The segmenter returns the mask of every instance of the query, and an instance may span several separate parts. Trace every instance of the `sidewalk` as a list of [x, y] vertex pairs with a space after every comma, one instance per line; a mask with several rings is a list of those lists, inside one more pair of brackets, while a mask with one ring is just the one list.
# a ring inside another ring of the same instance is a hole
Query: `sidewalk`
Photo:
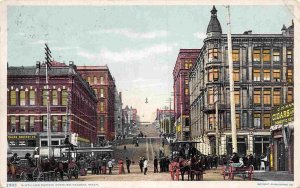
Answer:
[[255, 180], [262, 181], [294, 181], [294, 174], [290, 174], [286, 171], [254, 171], [253, 177]]

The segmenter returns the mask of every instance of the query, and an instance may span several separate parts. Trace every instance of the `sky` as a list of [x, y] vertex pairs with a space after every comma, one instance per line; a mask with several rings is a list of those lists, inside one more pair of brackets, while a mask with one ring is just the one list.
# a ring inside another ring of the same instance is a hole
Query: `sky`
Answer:
[[[64, 62], [74, 61], [75, 65], [107, 65], [115, 79], [117, 90], [123, 94], [123, 109], [126, 105], [137, 108], [141, 121], [154, 121], [157, 109], [169, 106], [168, 100], [172, 97], [173, 85], [173, 69], [180, 49], [200, 49], [206, 36], [206, 30], [210, 19], [212, 6], [161, 5], [153, 6], [62, 6], [28, 6], [9, 6], [7, 18], [8, 34], [8, 66], [34, 66], [36, 61], [43, 61], [45, 57], [44, 50], [44, 43], [48, 44], [55, 61]], [[251, 29], [254, 34], [266, 33], [279, 34], [283, 24], [290, 26], [293, 16], [287, 6], [231, 6], [231, 31], [238, 34]], [[223, 33], [227, 33], [227, 9], [223, 6], [216, 6], [218, 17], [222, 27]], [[144, 103], [147, 97], [148, 103]]]

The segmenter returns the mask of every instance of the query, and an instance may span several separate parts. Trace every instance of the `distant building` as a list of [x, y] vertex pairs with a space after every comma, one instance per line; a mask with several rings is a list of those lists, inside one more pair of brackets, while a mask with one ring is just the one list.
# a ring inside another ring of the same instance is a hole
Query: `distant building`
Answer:
[[163, 133], [173, 133], [174, 114], [174, 110], [164, 109], [157, 109], [156, 117], [156, 121], [157, 121], [160, 127], [160, 131]]
[[[31, 152], [34, 148], [48, 145], [47, 134], [47, 91], [45, 75], [45, 66], [41, 65], [39, 70], [39, 65], [35, 66], [22, 67], [7, 67], [7, 94], [8, 98], [7, 105], [7, 128], [8, 142], [13, 152], [21, 153], [26, 151]], [[97, 139], [96, 118], [96, 107], [97, 99], [93, 91], [78, 72], [76, 67], [73, 63], [68, 66], [63, 63], [52, 62], [51, 70], [48, 70], [49, 78], [49, 82], [50, 118], [52, 145], [60, 145], [64, 143], [65, 136], [74, 133], [78, 133], [78, 146], [90, 146], [91, 143], [96, 143]], [[69, 106], [69, 114], [67, 117], [67, 106]]]
[[190, 140], [190, 96], [188, 76], [189, 71], [192, 66], [195, 62], [200, 52], [200, 49], [180, 49], [173, 72], [173, 82], [174, 98], [175, 120], [175, 129], [177, 136], [177, 140]]
[[97, 107], [97, 131], [98, 143], [102, 142], [104, 139], [109, 140], [113, 140], [115, 137], [115, 93], [116, 89], [115, 82], [110, 72], [109, 68], [105, 65], [106, 66], [78, 66], [77, 68], [83, 78], [88, 82], [90, 86], [94, 91], [96, 95], [98, 100]]
[[[234, 96], [236, 108], [237, 146], [237, 150], [239, 154], [246, 154], [255, 153], [257, 156], [270, 154], [270, 143], [271, 109], [286, 103], [292, 102], [294, 97], [293, 89], [294, 47], [294, 24], [287, 28], [283, 25], [282, 34], [252, 34], [252, 31], [247, 31], [242, 34], [232, 34], [232, 48], [233, 70], [232, 74], [234, 81]], [[190, 71], [190, 92], [192, 140], [203, 142], [197, 146], [200, 151], [205, 154], [232, 154], [232, 148], [231, 126], [230, 111], [229, 68], [228, 62], [227, 35], [222, 33], [222, 29], [217, 17], [217, 11], [214, 6], [211, 12], [211, 19], [208, 25], [207, 32], [207, 38], [204, 39], [204, 44], [198, 57], [196, 62]], [[216, 135], [216, 127], [218, 127], [219, 133]]]
[[137, 126], [138, 121], [137, 117], [138, 119], [137, 113], [137, 109], [135, 109], [131, 107], [130, 108], [126, 105], [125, 109], [124, 107], [122, 114], [123, 112], [124, 125], [123, 123], [124, 131], [125, 135], [127, 136], [133, 133], [133, 128]]
[[115, 107], [114, 105], [115, 109], [115, 126], [116, 136], [118, 137], [122, 137], [124, 133], [124, 128], [122, 122], [122, 93], [117, 91], [116, 89], [115, 94]]

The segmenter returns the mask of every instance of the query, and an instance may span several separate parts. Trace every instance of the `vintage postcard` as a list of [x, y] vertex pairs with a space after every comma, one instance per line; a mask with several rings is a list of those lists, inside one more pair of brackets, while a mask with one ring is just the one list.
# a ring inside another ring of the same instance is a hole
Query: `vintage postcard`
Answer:
[[1, 131], [1, 187], [151, 187], [155, 186], [168, 187], [202, 186], [207, 187], [300, 187], [297, 177], [299, 169], [299, 150], [295, 145], [299, 139], [294, 136], [298, 129], [297, 106], [298, 76], [300, 7], [298, 1], [254, 1], [248, 2], [230, 1], [129, 1], [44, 1], [8, 0], [1, 2], [0, 48], [1, 68]]

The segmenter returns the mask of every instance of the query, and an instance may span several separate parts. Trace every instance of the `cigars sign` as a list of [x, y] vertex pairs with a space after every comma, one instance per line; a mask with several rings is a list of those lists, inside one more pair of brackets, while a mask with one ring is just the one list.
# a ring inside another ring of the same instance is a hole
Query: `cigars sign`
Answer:
[[290, 104], [286, 104], [272, 110], [272, 125], [278, 125], [287, 124], [289, 122], [293, 122], [294, 120], [294, 103], [288, 103]]

